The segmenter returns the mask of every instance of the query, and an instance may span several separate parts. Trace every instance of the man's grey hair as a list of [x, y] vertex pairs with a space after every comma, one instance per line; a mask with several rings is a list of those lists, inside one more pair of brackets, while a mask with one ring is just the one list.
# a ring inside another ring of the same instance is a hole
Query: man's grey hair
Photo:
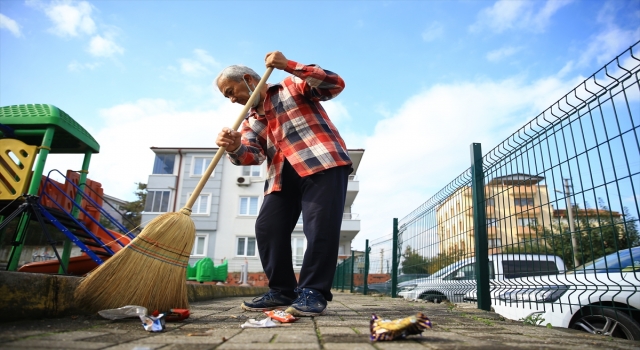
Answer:
[[226, 68], [220, 73], [216, 79], [216, 83], [217, 85], [222, 78], [234, 81], [239, 82], [243, 80], [243, 75], [248, 74], [256, 80], [260, 81], [261, 77], [255, 71], [248, 67], [241, 65], [233, 65]]

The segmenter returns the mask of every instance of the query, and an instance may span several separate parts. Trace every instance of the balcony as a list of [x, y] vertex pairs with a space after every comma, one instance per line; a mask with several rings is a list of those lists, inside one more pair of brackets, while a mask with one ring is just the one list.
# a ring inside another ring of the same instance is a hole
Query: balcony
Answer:
[[353, 203], [359, 191], [359, 181], [356, 175], [350, 175], [349, 178], [348, 182], [346, 198], [345, 202], [345, 206], [350, 207]]

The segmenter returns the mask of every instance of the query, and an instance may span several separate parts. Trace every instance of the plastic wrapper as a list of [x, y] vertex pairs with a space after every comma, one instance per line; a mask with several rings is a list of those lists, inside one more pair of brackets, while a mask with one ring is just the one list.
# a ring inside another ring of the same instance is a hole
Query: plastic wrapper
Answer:
[[140, 316], [141, 321], [143, 326], [146, 331], [153, 332], [161, 332], [165, 330], [165, 314], [158, 314], [158, 316]]
[[373, 314], [370, 323], [370, 329], [371, 333], [370, 338], [373, 341], [385, 341], [404, 338], [409, 335], [420, 334], [426, 329], [431, 329], [431, 322], [427, 316], [421, 313], [417, 313], [416, 315], [401, 319], [391, 320], [384, 320]]
[[126, 318], [133, 317], [141, 317], [147, 315], [147, 310], [145, 307], [133, 305], [127, 305], [119, 308], [103, 310], [98, 312], [99, 315], [105, 318], [113, 320]]
[[[156, 312], [150, 316], [147, 315], [147, 310], [145, 307], [133, 305], [128, 305], [118, 308], [99, 311], [98, 314], [103, 317], [109, 319], [114, 320], [132, 317], [137, 317], [140, 319], [145, 330], [152, 332], [162, 332], [165, 328], [165, 314], [160, 314]], [[185, 318], [188, 317], [188, 309], [187, 314]]]
[[286, 312], [282, 310], [273, 310], [269, 311], [265, 311], [264, 313], [270, 318], [274, 320], [278, 321], [282, 323], [289, 323], [297, 321], [299, 318], [296, 317], [291, 314]]
[[267, 317], [267, 318], [258, 321], [254, 319], [250, 319], [240, 326], [242, 328], [266, 328], [277, 327], [277, 325], [271, 318]]

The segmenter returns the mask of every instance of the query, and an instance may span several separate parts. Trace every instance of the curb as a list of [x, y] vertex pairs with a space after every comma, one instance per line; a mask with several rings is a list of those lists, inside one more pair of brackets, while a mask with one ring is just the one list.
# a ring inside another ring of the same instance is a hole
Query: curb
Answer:
[[[89, 314], [88, 312], [78, 308], [75, 304], [73, 296], [75, 290], [81, 279], [80, 277], [6, 271], [0, 271], [0, 322], [35, 319], [61, 317], [70, 315]], [[254, 287], [222, 286], [203, 284], [194, 284], [188, 283], [187, 288], [189, 302], [194, 302], [226, 297], [249, 296], [255, 296], [267, 292], [269, 287]]]

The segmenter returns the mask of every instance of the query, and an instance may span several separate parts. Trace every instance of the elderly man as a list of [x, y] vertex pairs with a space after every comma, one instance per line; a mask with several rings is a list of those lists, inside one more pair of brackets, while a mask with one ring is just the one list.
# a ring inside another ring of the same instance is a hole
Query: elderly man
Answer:
[[[218, 146], [225, 146], [230, 160], [234, 165], [258, 165], [266, 159], [268, 165], [263, 202], [255, 226], [255, 233], [262, 265], [269, 280], [269, 292], [241, 305], [243, 309], [254, 311], [270, 310], [289, 306], [286, 311], [297, 316], [316, 316], [324, 313], [328, 301], [332, 300], [331, 287], [337, 259], [341, 224], [348, 179], [351, 170], [351, 163], [345, 143], [320, 103], [338, 95], [345, 88], [341, 76], [314, 65], [304, 65], [288, 59], [279, 51], [266, 54], [265, 65], [291, 73], [281, 83], [265, 85], [243, 122], [240, 133], [224, 127], [215, 141]], [[225, 68], [216, 80], [220, 92], [234, 103], [245, 105], [260, 79], [259, 75], [248, 67], [235, 65]], [[297, 282], [292, 263], [291, 234], [302, 212], [303, 228], [307, 241], [307, 247]]]

